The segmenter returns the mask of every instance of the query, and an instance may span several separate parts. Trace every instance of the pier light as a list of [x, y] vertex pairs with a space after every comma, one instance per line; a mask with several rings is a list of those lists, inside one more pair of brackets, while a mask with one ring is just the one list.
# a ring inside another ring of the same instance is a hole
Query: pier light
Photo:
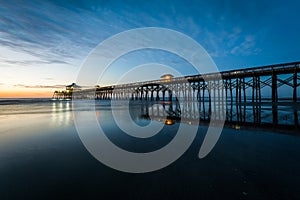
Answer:
[[174, 78], [174, 76], [170, 74], [164, 74], [166, 75], [162, 75], [161, 78], [160, 76], [161, 80], [165, 81], [169, 81]]
[[166, 119], [165, 124], [168, 125], [173, 125], [175, 123], [174, 120], [170, 119]]

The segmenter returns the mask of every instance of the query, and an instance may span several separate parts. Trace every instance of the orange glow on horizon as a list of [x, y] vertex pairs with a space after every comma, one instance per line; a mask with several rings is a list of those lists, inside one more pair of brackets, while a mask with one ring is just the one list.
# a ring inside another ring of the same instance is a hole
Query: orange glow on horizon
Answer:
[[0, 91], [0, 98], [51, 98], [53, 94], [54, 90], [52, 91], [48, 89], [45, 90], [41, 89], [20, 89], [16, 90], [5, 91], [1, 90]]

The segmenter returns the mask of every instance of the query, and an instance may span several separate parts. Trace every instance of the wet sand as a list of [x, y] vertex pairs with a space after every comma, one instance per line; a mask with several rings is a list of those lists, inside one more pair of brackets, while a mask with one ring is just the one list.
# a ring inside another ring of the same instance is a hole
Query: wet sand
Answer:
[[[0, 199], [85, 199], [89, 198], [108, 199], [118, 198], [127, 199], [229, 199], [300, 199], [300, 193], [298, 187], [300, 183], [300, 136], [281, 134], [269, 131], [237, 130], [225, 128], [222, 133], [221, 137], [212, 152], [206, 158], [198, 159], [198, 152], [206, 131], [207, 127], [199, 127], [196, 139], [188, 150], [182, 157], [167, 167], [155, 172], [143, 174], [131, 174], [117, 171], [106, 166], [95, 159], [85, 148], [81, 142], [75, 128], [69, 103], [35, 105], [45, 111], [36, 113], [28, 112], [28, 105], [23, 113], [0, 114]], [[107, 131], [119, 142], [116, 138], [120, 131], [110, 123], [111, 113], [109, 109], [100, 107], [99, 120]], [[166, 127], [159, 142], [165, 142], [173, 138], [172, 131], [177, 125]], [[149, 141], [148, 146], [154, 145], [156, 141]], [[129, 140], [128, 148], [133, 143]], [[136, 148], [140, 148], [137, 144]]]

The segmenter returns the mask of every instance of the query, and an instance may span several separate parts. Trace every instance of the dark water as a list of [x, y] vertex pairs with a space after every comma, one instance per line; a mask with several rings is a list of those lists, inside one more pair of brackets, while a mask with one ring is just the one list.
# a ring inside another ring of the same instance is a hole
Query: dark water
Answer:
[[[300, 199], [299, 187], [300, 183], [300, 137], [295, 135], [279, 134], [275, 132], [258, 130], [237, 130], [228, 128], [224, 129], [218, 142], [210, 154], [202, 160], [198, 158], [199, 149], [208, 127], [200, 126], [196, 137], [190, 148], [186, 151], [182, 157], [167, 167], [154, 172], [142, 174], [132, 174], [117, 171], [106, 166], [95, 159], [85, 148], [79, 138], [74, 125], [71, 101], [52, 101], [48, 99], [32, 100], [28, 99], [10, 100], [0, 100], [0, 199], [114, 199], [118, 198], [125, 199], [257, 199]], [[164, 127], [160, 133], [144, 141], [138, 141], [123, 135], [122, 131], [114, 123], [109, 103], [104, 101], [96, 102], [96, 117], [110, 139], [116, 144], [126, 149], [139, 152], [149, 151], [160, 148], [171, 140], [176, 133], [179, 123]], [[147, 125], [148, 119], [139, 116], [139, 105], [136, 106], [136, 114], [132, 114], [137, 124]], [[76, 112], [86, 113], [91, 112], [90, 106], [86, 103], [76, 108]]]

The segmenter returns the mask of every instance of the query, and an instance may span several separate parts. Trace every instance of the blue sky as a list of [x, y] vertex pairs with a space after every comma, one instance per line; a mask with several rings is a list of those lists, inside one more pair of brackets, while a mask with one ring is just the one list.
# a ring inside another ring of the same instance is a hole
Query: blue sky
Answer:
[[[21, 1], [13, 0], [9, 1], [1, 0], [0, 5], [0, 90], [8, 89], [12, 90], [24, 88], [48, 89], [49, 90], [74, 81], [76, 77], [81, 64], [91, 50], [106, 38], [118, 33], [129, 29], [145, 27], [160, 27], [172, 29], [183, 33], [191, 37], [201, 44], [212, 57], [220, 71], [231, 69], [295, 61], [299, 61], [300, 43], [300, 26], [299, 19], [300, 1], [273, 1], [269, 0], [255, 1], [222, 1], [218, 0], [206, 1], [111, 1]], [[166, 65], [176, 65], [178, 60], [171, 55], [168, 60], [162, 60], [166, 53], [154, 54], [148, 52], [138, 55], [146, 63], [156, 59]], [[127, 58], [129, 65], [139, 63], [132, 58], [132, 62]], [[187, 69], [186, 74], [193, 73]]]

